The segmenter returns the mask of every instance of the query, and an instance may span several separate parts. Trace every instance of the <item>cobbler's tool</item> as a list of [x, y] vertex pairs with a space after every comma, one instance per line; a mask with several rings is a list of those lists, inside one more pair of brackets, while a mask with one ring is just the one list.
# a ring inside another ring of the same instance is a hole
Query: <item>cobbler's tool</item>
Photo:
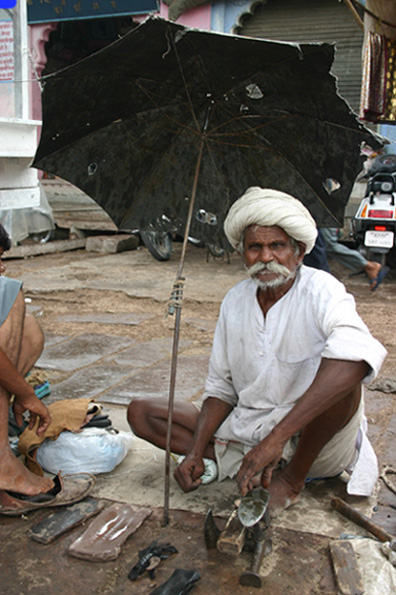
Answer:
[[265, 537], [266, 531], [261, 528], [259, 522], [251, 528], [252, 536], [254, 543], [253, 558], [250, 570], [243, 572], [240, 577], [239, 582], [241, 585], [254, 587], [258, 588], [262, 588], [262, 579], [260, 575], [260, 568], [264, 557], [272, 551], [272, 539], [268, 537]]
[[212, 509], [209, 509], [205, 519], [204, 528], [204, 534], [205, 544], [207, 549], [215, 549], [217, 545], [218, 539], [221, 533], [214, 520]]
[[238, 508], [238, 517], [243, 526], [247, 527], [251, 527], [260, 521], [263, 517], [268, 507], [270, 495], [268, 490], [258, 486], [254, 488], [250, 491], [242, 498]]
[[255, 488], [240, 500], [239, 507], [235, 507], [228, 520], [222, 533], [217, 527], [211, 510], [208, 511], [205, 521], [204, 532], [205, 542], [207, 549], [217, 548], [220, 552], [231, 555], [239, 555], [244, 548], [248, 550], [249, 542], [252, 542], [253, 559], [249, 570], [242, 573], [239, 581], [241, 585], [256, 587], [262, 587], [262, 581], [259, 572], [263, 558], [272, 551], [272, 541], [266, 534], [269, 524], [269, 517], [267, 509], [269, 500], [269, 492], [262, 488]]
[[381, 527], [377, 525], [366, 516], [362, 514], [338, 497], [334, 497], [331, 501], [331, 506], [346, 517], [365, 529], [371, 533], [382, 542], [390, 541], [396, 538]]

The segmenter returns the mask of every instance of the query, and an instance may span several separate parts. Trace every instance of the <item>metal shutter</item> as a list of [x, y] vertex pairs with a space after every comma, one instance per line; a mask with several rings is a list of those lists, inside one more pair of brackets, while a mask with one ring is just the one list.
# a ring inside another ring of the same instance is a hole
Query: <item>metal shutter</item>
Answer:
[[264, 4], [260, 4], [252, 15], [247, 15], [243, 18], [242, 25], [237, 31], [240, 35], [285, 41], [310, 42], [323, 42], [336, 43], [336, 54], [332, 72], [338, 79], [338, 85], [340, 93], [348, 102], [356, 114], [359, 112], [362, 66], [361, 58], [362, 54], [363, 32], [349, 10], [343, 2], [338, 0], [269, 0]]

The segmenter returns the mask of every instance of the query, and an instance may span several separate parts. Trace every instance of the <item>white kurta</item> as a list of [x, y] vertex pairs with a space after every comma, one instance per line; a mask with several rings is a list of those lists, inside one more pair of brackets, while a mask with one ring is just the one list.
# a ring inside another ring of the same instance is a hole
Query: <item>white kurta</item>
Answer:
[[264, 318], [257, 299], [257, 285], [251, 278], [241, 282], [230, 290], [223, 301], [215, 334], [207, 381], [203, 398], [216, 397], [233, 405], [233, 410], [216, 432], [217, 437], [227, 440], [235, 440], [252, 446], [262, 440], [281, 419], [292, 409], [294, 403], [303, 395], [314, 379], [322, 358], [365, 361], [371, 366], [371, 373], [363, 380], [368, 383], [376, 376], [386, 355], [386, 350], [370, 333], [367, 327], [357, 313], [353, 296], [347, 293], [344, 286], [330, 274], [303, 265], [299, 270], [295, 281], [290, 290], [272, 306]]

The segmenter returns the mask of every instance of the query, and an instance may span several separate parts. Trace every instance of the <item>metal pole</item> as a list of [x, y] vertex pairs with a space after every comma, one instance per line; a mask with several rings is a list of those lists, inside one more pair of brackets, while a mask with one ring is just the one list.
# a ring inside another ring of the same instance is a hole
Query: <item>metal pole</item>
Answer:
[[[173, 340], [170, 383], [168, 405], [168, 414], [166, 443], [165, 466], [164, 503], [164, 513], [162, 525], [165, 526], [169, 523], [169, 506], [170, 472], [171, 438], [172, 429], [174, 400], [176, 376], [178, 349], [180, 330], [180, 324], [182, 300], [182, 288], [185, 280], [182, 276], [187, 248], [188, 238], [192, 217], [200, 168], [202, 159], [203, 148], [205, 140], [204, 132], [201, 138], [192, 192], [189, 207], [181, 255], [173, 292], [172, 293], [174, 299], [170, 302], [169, 313], [173, 314], [176, 309], [176, 313]], [[207, 119], [204, 126], [207, 127]]]

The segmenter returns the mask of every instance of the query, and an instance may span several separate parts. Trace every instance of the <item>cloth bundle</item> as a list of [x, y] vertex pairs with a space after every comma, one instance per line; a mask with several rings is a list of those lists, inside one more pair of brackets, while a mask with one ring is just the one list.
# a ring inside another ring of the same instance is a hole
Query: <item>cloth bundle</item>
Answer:
[[363, 78], [362, 80], [360, 110], [360, 118], [367, 121], [383, 123], [389, 122], [396, 123], [396, 40], [390, 39], [385, 36], [369, 31], [367, 35], [364, 51]]

